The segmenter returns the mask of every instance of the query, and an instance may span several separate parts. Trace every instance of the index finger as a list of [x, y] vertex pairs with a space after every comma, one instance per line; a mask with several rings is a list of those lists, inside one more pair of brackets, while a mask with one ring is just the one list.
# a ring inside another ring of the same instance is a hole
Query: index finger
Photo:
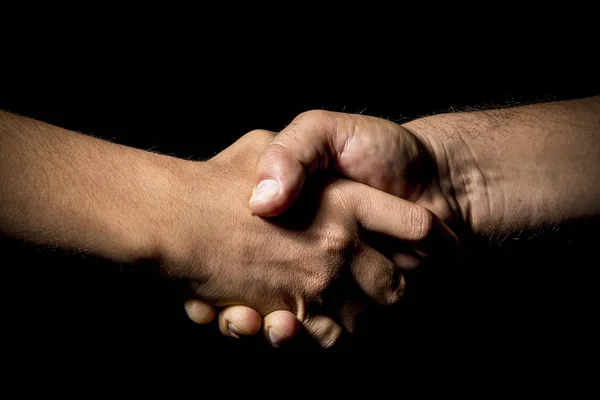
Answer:
[[424, 207], [384, 192], [359, 183], [347, 181], [343, 183], [346, 187], [346, 194], [349, 198], [355, 218], [364, 229], [386, 235], [398, 239], [412, 243], [421, 250], [427, 253], [435, 253], [452, 254], [457, 253], [459, 241], [453, 231], [431, 211]]

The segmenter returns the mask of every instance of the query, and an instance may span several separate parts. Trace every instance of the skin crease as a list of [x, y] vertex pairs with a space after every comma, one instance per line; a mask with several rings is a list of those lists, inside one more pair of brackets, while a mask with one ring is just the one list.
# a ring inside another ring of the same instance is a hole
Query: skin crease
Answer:
[[[266, 179], [280, 180], [281, 190], [276, 197], [261, 203], [250, 203], [252, 210], [259, 215], [277, 215], [293, 204], [305, 181], [305, 172], [309, 175], [318, 169], [335, 168], [344, 176], [415, 202], [432, 211], [452, 227], [485, 237], [530, 229], [538, 229], [574, 219], [597, 216], [600, 212], [600, 179], [596, 165], [600, 155], [600, 97], [488, 111], [437, 115], [415, 120], [401, 126], [379, 118], [322, 111], [311, 111], [300, 115], [276, 137], [272, 145], [262, 154], [257, 166], [257, 182]], [[285, 313], [273, 314], [264, 317], [264, 327], [274, 326], [286, 335], [273, 345], [280, 345], [295, 335], [293, 316]], [[259, 321], [256, 311], [242, 305], [221, 310], [240, 325], [244, 319]], [[399, 253], [392, 258], [396, 264], [407, 269], [419, 266], [419, 257], [409, 253]], [[557, 192], [556, 187], [568, 188]]]
[[[247, 304], [263, 315], [292, 315], [323, 348], [332, 345], [344, 331], [352, 331], [359, 315], [371, 308], [395, 303], [405, 291], [402, 273], [388, 256], [371, 247], [366, 240], [371, 233], [427, 248], [432, 243], [446, 243], [449, 248], [456, 247], [456, 239], [445, 225], [425, 208], [362, 184], [326, 174], [308, 182], [294, 212], [268, 219], [252, 215], [246, 194], [252, 191], [256, 161], [275, 134], [267, 131], [252, 131], [207, 162], [188, 161], [115, 144], [8, 113], [0, 113], [0, 228], [2, 233], [40, 245], [79, 251], [117, 262], [160, 266], [167, 277], [188, 281], [196, 296], [218, 306]], [[234, 308], [219, 316], [221, 329], [236, 335], [257, 331], [261, 318], [250, 319]], [[186, 310], [194, 320], [204, 323], [213, 318], [214, 308], [188, 301]], [[272, 338], [280, 334], [281, 325], [269, 333]]]

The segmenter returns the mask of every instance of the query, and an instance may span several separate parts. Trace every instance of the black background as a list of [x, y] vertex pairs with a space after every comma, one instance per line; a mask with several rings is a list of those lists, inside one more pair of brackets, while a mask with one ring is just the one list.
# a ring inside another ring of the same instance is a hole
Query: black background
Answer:
[[[60, 42], [22, 63], [4, 65], [6, 81], [0, 98], [3, 109], [127, 145], [192, 159], [207, 159], [253, 128], [280, 130], [300, 112], [312, 109], [358, 112], [402, 122], [422, 115], [467, 107], [567, 99], [599, 94], [595, 64], [586, 58], [567, 63], [555, 61], [578, 53], [544, 47], [517, 55], [505, 52], [511, 42], [484, 54], [468, 42], [443, 52], [428, 48], [426, 58], [396, 47], [378, 48], [362, 42], [340, 49], [314, 50], [312, 40], [287, 45], [285, 56], [262, 50], [251, 39], [232, 48], [229, 44], [214, 45], [206, 36], [199, 44], [164, 42], [127, 43], [117, 51], [94, 44], [82, 52], [60, 49]], [[566, 227], [551, 238], [505, 242], [501, 244], [480, 243], [463, 263], [427, 268], [415, 277], [412, 288], [400, 305], [373, 318], [346, 349], [421, 355], [450, 350], [459, 354], [491, 354], [538, 355], [551, 358], [558, 354], [583, 352], [595, 342], [594, 322], [597, 316], [597, 223], [590, 221], [576, 228]], [[11, 339], [12, 350], [24, 355], [61, 354], [118, 354], [120, 358], [139, 351], [149, 354], [169, 353], [192, 359], [213, 351], [270, 350], [261, 338], [238, 341], [220, 336], [215, 326], [197, 326], [186, 320], [175, 285], [148, 274], [96, 260], [33, 247], [5, 237], [0, 244], [2, 253], [4, 331]]]

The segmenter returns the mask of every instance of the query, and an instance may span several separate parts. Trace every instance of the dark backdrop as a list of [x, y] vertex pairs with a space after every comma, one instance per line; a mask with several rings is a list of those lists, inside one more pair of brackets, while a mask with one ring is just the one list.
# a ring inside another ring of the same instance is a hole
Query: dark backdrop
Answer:
[[[253, 128], [280, 130], [300, 112], [315, 108], [362, 113], [402, 121], [422, 115], [464, 107], [566, 99], [599, 94], [596, 75], [562, 74], [558, 67], [548, 70], [546, 60], [526, 66], [512, 62], [464, 63], [459, 70], [445, 57], [443, 65], [415, 60], [405, 64], [379, 60], [367, 70], [354, 69], [323, 59], [291, 68], [288, 60], [255, 57], [250, 61], [242, 56], [221, 62], [214, 55], [192, 63], [174, 58], [159, 63], [150, 55], [133, 64], [102, 58], [65, 57], [58, 68], [33, 67], [10, 76], [0, 96], [0, 108], [124, 144], [197, 160], [210, 157]], [[597, 314], [597, 225], [592, 221], [577, 229], [568, 227], [549, 238], [479, 244], [468, 259], [458, 265], [431, 266], [416, 274], [406, 299], [398, 306], [372, 318], [347, 349], [395, 352], [419, 354], [450, 350], [463, 354], [508, 354], [553, 357], [558, 353], [578, 353], [594, 342], [593, 322]], [[4, 330], [10, 337], [12, 350], [24, 354], [117, 354], [121, 357], [141, 350], [147, 354], [170, 353], [193, 359], [208, 351], [270, 350], [261, 339], [239, 341], [220, 337], [215, 326], [195, 326], [186, 319], [175, 286], [143, 272], [57, 251], [34, 248], [10, 239], [1, 239]], [[503, 74], [510, 70], [510, 80]]]

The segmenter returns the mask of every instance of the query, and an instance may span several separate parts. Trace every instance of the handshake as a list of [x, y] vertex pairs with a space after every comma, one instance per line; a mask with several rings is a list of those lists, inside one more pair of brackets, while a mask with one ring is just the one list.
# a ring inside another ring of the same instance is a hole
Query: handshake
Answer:
[[[177, 239], [180, 249], [166, 258], [165, 265], [192, 280], [194, 293], [202, 300], [189, 300], [185, 307], [190, 318], [199, 323], [211, 322], [215, 314], [210, 304], [222, 307], [218, 325], [223, 334], [235, 337], [255, 334], [262, 328], [271, 345], [278, 346], [295, 336], [300, 324], [323, 348], [332, 345], [344, 331], [352, 332], [361, 314], [374, 306], [392, 305], [401, 298], [406, 286], [403, 272], [418, 266], [422, 259], [433, 254], [451, 256], [456, 250], [458, 239], [438, 216], [448, 221], [455, 212], [441, 187], [429, 146], [407, 129], [386, 120], [356, 115], [312, 111], [299, 116], [279, 134], [266, 131], [251, 131], [213, 159], [194, 166], [205, 170], [194, 175], [206, 177], [202, 184], [209, 192], [199, 190], [193, 179], [184, 183], [186, 194], [180, 199], [193, 199], [192, 214], [184, 216], [188, 223], [176, 222], [180, 229]], [[190, 203], [172, 208], [190, 211]], [[195, 215], [202, 215], [199, 223], [192, 223]], [[197, 240], [201, 236], [206, 237], [201, 245]]]
[[257, 334], [261, 329], [272, 346], [281, 346], [303, 329], [324, 348], [333, 345], [344, 332], [352, 333], [364, 312], [396, 303], [406, 290], [405, 273], [432, 257], [444, 262], [458, 253], [458, 234], [485, 237], [533, 232], [567, 222], [600, 216], [600, 180], [597, 162], [600, 155], [600, 97], [494, 110], [433, 115], [400, 125], [381, 118], [323, 111], [309, 111], [298, 116], [280, 133], [254, 130], [208, 161], [196, 162], [162, 155], [112, 143], [0, 111], [0, 233], [43, 245], [83, 251], [121, 263], [151, 262], [160, 265], [167, 276], [188, 282], [192, 292], [185, 306], [188, 316], [197, 323], [209, 323], [217, 314], [221, 333], [235, 337]]

